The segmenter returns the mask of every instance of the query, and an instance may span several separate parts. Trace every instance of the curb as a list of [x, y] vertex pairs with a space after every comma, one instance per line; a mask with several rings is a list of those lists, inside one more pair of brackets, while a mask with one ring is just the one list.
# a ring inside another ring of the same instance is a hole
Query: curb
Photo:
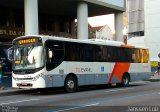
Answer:
[[150, 82], [159, 82], [160, 80], [160, 79], [149, 79]]

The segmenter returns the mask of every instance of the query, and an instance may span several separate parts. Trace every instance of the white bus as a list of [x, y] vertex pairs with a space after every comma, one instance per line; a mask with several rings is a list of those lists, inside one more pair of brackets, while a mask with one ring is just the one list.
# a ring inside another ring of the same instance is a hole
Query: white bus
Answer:
[[13, 65], [12, 86], [15, 88], [40, 88], [61, 87], [65, 87], [66, 92], [75, 92], [79, 86], [87, 85], [108, 84], [115, 84], [124, 86], [128, 86], [130, 81], [145, 80], [149, 78], [151, 69], [149, 59], [149, 52], [147, 48], [140, 48], [132, 46], [127, 46], [120, 42], [105, 41], [82, 40], [63, 38], [59, 37], [47, 36], [24, 36], [22, 37], [16, 38], [13, 42], [14, 57], [13, 58]]

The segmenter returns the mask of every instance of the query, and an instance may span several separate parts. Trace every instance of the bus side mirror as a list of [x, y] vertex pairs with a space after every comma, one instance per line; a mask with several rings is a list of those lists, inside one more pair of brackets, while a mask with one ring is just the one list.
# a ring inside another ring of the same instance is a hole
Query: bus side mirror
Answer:
[[11, 47], [7, 50], [8, 58], [7, 56], [8, 60], [12, 61], [13, 59], [13, 47]]

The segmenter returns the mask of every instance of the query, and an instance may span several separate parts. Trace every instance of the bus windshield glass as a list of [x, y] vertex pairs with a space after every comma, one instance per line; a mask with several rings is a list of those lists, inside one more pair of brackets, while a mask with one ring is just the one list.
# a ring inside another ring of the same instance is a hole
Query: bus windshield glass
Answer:
[[44, 66], [44, 53], [43, 46], [41, 45], [32, 44], [32, 45], [30, 44], [28, 45], [18, 46], [14, 48], [14, 63], [13, 70], [20, 70], [35, 69], [40, 68]]

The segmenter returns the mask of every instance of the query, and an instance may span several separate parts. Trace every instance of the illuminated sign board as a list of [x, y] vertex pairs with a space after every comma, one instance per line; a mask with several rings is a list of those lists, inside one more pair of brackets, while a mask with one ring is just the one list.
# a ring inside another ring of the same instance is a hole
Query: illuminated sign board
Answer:
[[28, 39], [24, 39], [18, 40], [18, 44], [22, 45], [23, 44], [27, 44], [34, 43], [38, 42], [38, 39], [36, 38], [26, 38]]
[[15, 63], [16, 64], [20, 64], [22, 62], [20, 60], [16, 60]]

